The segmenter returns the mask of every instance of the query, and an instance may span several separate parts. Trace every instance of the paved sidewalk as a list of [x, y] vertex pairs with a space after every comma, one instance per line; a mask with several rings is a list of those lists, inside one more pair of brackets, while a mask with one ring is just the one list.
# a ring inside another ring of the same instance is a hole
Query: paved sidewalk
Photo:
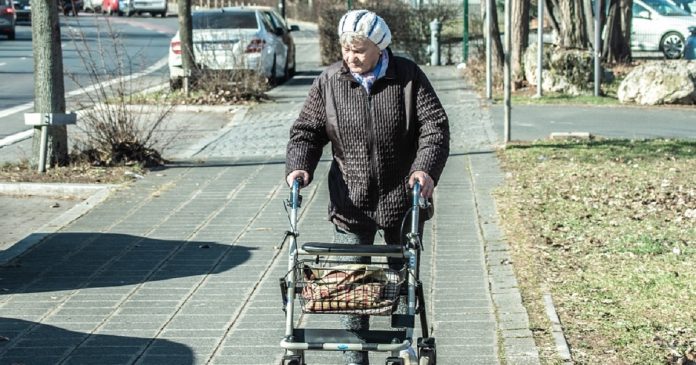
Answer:
[[[286, 252], [279, 249], [289, 224], [282, 202], [289, 192], [284, 183], [283, 155], [288, 132], [315, 73], [305, 73], [272, 92], [278, 102], [260, 105], [243, 111], [214, 138], [166, 168], [151, 173], [130, 188], [112, 192], [111, 196], [0, 269], [0, 364], [279, 364], [282, 354], [279, 344], [285, 326], [277, 280], [286, 272]], [[491, 190], [502, 180], [493, 148], [497, 140], [487, 109], [455, 76], [452, 66], [426, 69], [451, 118], [452, 152], [435, 197], [436, 215], [426, 229], [422, 271], [429, 303], [429, 319], [438, 344], [438, 364], [497, 364], [503, 355], [509, 364], [537, 364], [538, 357], [506, 252], [507, 246], [498, 226]], [[304, 200], [300, 223], [301, 241], [331, 240], [331, 225], [326, 221], [327, 189], [325, 179], [319, 179], [303, 192]], [[340, 353], [307, 352], [308, 364], [339, 364]], [[305, 316], [302, 323], [335, 324], [317, 316]], [[328, 171], [327, 161], [320, 163], [319, 174]], [[384, 356], [374, 355], [373, 364], [383, 363]]]

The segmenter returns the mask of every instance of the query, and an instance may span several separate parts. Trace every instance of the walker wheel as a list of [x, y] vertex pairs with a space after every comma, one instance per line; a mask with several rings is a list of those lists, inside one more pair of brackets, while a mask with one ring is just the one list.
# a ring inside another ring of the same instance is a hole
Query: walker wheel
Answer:
[[285, 356], [282, 361], [281, 365], [306, 365], [303, 360], [302, 356], [296, 355], [292, 355], [288, 356]]
[[419, 360], [418, 365], [436, 365], [436, 355], [435, 338], [431, 337], [426, 338], [418, 338], [417, 344], [419, 356], [418, 357]]

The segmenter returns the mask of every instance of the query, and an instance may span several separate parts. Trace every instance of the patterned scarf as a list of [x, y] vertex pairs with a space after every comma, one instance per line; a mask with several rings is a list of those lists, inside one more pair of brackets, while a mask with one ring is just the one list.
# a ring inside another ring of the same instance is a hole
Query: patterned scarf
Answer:
[[386, 49], [381, 51], [380, 59], [377, 63], [374, 69], [370, 71], [363, 74], [356, 73], [352, 73], [356, 80], [364, 87], [368, 94], [369, 94], [372, 86], [377, 79], [381, 78], [385, 75], [388, 66], [389, 58], [388, 53]]

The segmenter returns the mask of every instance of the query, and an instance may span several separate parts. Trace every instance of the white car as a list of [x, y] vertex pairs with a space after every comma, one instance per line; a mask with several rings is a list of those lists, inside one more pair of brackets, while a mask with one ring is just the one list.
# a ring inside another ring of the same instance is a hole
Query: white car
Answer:
[[667, 0], [634, 0], [632, 11], [632, 26], [631, 47], [632, 51], [661, 51], [667, 59], [674, 59], [681, 58], [684, 52], [685, 40], [690, 34], [688, 28], [696, 25], [696, 17], [683, 10]]
[[168, 6], [168, 0], [133, 0], [133, 9], [136, 14], [140, 15], [143, 13], [149, 13], [153, 17], [158, 15], [163, 18], [167, 16]]
[[[272, 82], [293, 76], [295, 69], [295, 45], [290, 32], [300, 30], [297, 26], [287, 27], [281, 16], [273, 8], [259, 7], [231, 7], [217, 9], [192, 12], [193, 44], [194, 58], [199, 69], [217, 71], [252, 71], [268, 78]], [[174, 89], [179, 88], [184, 74], [181, 55], [182, 49], [179, 32], [170, 41], [169, 58], [170, 86]]]

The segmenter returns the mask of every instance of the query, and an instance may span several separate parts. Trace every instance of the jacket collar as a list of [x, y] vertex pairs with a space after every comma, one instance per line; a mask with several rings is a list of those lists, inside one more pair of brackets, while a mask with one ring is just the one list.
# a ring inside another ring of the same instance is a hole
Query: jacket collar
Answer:
[[[389, 56], [389, 61], [387, 69], [385, 75], [380, 79], [396, 79], [397, 75], [396, 66], [393, 53], [389, 47], [386, 48]], [[350, 81], [354, 83], [359, 84], [359, 83], [353, 76], [350, 72], [346, 63], [343, 60], [340, 72], [340, 79], [343, 80]]]

